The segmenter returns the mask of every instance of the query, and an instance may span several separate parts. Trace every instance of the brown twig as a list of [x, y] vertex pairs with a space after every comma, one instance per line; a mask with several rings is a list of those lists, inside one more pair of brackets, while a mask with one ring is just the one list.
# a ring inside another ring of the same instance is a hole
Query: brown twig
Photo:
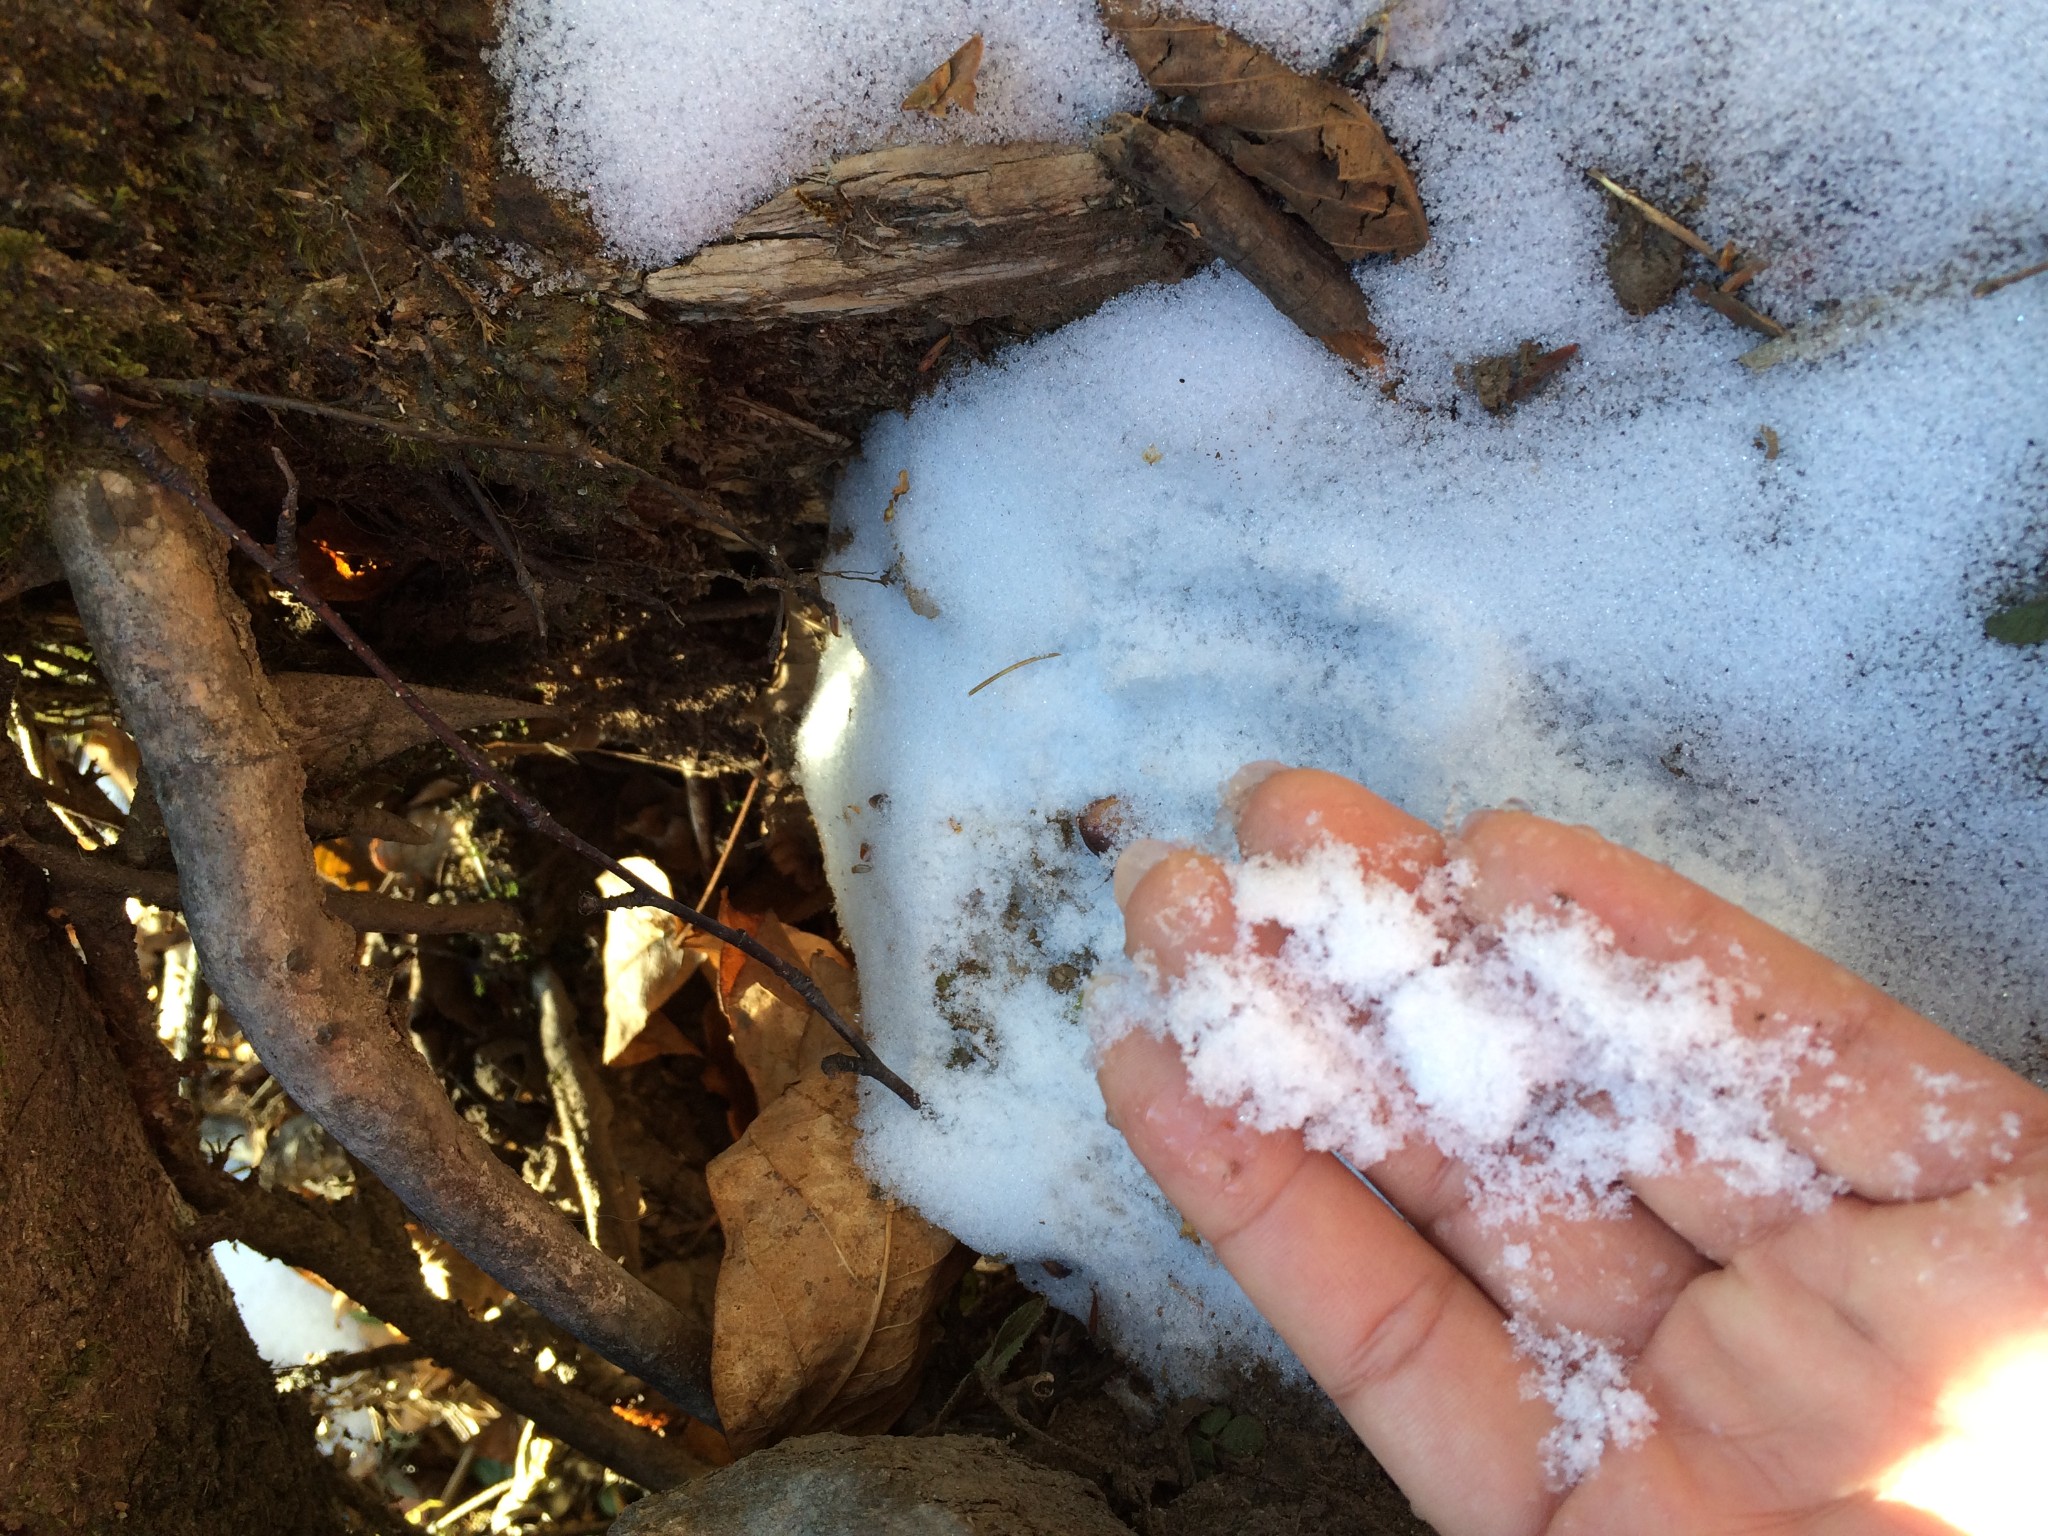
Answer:
[[772, 545], [762, 543], [726, 517], [710, 500], [634, 463], [587, 444], [548, 444], [509, 438], [453, 432], [410, 421], [398, 421], [316, 401], [236, 389], [207, 380], [148, 380], [135, 380], [132, 386], [190, 399], [250, 405], [324, 418], [450, 449], [498, 452], [557, 459], [624, 475], [673, 501], [693, 520], [737, 542], [767, 560], [781, 582], [794, 584], [798, 579]]
[[732, 853], [741, 835], [748, 815], [761, 784], [762, 772], [758, 769], [751, 778], [735, 819], [696, 905], [700, 910], [708, 908]]
[[[155, 481], [191, 504], [245, 556], [273, 577], [326, 624], [346, 648], [404, 704], [477, 780], [492, 787], [530, 828], [625, 882], [640, 904], [663, 910], [757, 960], [794, 989], [850, 1047], [853, 1054], [828, 1057], [821, 1064], [829, 1075], [852, 1071], [880, 1082], [913, 1108], [922, 1107], [918, 1094], [880, 1059], [864, 1039], [851, 1028], [809, 976], [743, 930], [726, 925], [658, 891], [622, 863], [558, 822], [536, 798], [492, 765], [482, 751], [447, 724], [355, 631], [295, 568], [288, 569], [229, 516], [147, 437], [117, 412], [104, 388], [74, 379], [72, 394], [99, 417]], [[224, 397], [267, 403], [275, 399], [224, 391]], [[359, 418], [376, 426], [392, 426], [374, 417]], [[335, 408], [321, 407], [320, 414], [335, 414]]]
[[[612, 1414], [608, 1405], [536, 1369], [532, 1347], [522, 1347], [505, 1326], [475, 1319], [457, 1302], [435, 1298], [419, 1283], [417, 1263], [401, 1228], [402, 1214], [388, 1190], [372, 1181], [360, 1183], [356, 1194], [336, 1205], [273, 1192], [188, 1160], [172, 1160], [170, 1170], [182, 1196], [199, 1210], [221, 1217], [232, 1238], [269, 1257], [316, 1274], [407, 1336], [401, 1348], [455, 1371], [546, 1432], [650, 1488], [673, 1486], [709, 1470], [676, 1438], [661, 1439]], [[338, 1357], [303, 1368], [334, 1376]]]
[[[517, 910], [507, 903], [492, 901], [444, 905], [405, 900], [365, 892], [329, 888], [322, 893], [327, 912], [359, 931], [426, 934], [520, 933], [524, 926]], [[0, 842], [14, 847], [43, 868], [58, 886], [134, 897], [151, 906], [182, 910], [184, 903], [178, 876], [167, 871], [139, 870], [116, 861], [111, 855], [94, 855], [16, 835], [0, 834]]]
[[1984, 298], [2008, 286], [2048, 272], [2048, 261], [2043, 261], [2007, 274], [1978, 282], [1970, 290], [1972, 298]]
[[1601, 170], [1589, 168], [1586, 174], [1609, 195], [1635, 209], [1651, 224], [1671, 235], [1720, 266], [1725, 249], [1717, 249], [1682, 223], [1605, 175]]
[[581, 1201], [587, 1235], [593, 1245], [637, 1275], [641, 1268], [638, 1222], [628, 1182], [620, 1166], [611, 1135], [612, 1102], [576, 1030], [577, 1010], [555, 968], [544, 963], [534, 972], [531, 984], [539, 1015], [539, 1035], [558, 1124]]

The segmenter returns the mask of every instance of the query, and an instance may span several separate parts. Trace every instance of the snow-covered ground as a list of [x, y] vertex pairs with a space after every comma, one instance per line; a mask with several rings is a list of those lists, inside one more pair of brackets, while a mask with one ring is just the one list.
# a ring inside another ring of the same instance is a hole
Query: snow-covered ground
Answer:
[[[1245, 760], [1275, 758], [1348, 771], [1427, 819], [1512, 799], [1602, 828], [1758, 911], [1994, 1052], [2021, 1060], [2048, 1024], [2048, 651], [1993, 644], [1981, 626], [2000, 601], [2048, 576], [2048, 276], [1973, 299], [1971, 283], [2048, 257], [2048, 6], [1407, 0], [1391, 11], [1389, 73], [1366, 97], [1415, 169], [1435, 236], [1416, 258], [1360, 267], [1400, 387], [1350, 372], [1227, 271], [1131, 296], [961, 376], [909, 416], [877, 422], [839, 497], [829, 593], [841, 621], [801, 748], [876, 1047], [928, 1097], [923, 1116], [869, 1093], [863, 1146], [875, 1175], [929, 1215], [1167, 1368], [1278, 1347], [1101, 1121], [1080, 980], [1121, 948], [1107, 866], [1073, 836], [1072, 815], [1115, 794], [1147, 835], [1214, 842], [1218, 784]], [[586, 197], [624, 251], [669, 260], [824, 154], [909, 135], [1066, 136], [1144, 93], [1079, 0], [730, 6], [721, 0], [512, 0], [500, 70], [513, 86], [518, 142], [539, 170]], [[1677, 206], [1709, 241], [1733, 240], [1773, 262], [1746, 297], [1822, 339], [1763, 372], [1736, 362], [1759, 339], [1686, 298], [1642, 320], [1620, 310], [1601, 266], [1609, 223], [1592, 165]], [[1531, 340], [1581, 348], [1568, 372], [1508, 418], [1488, 417], [1454, 381], [1454, 365]], [[1327, 58], [1368, 6], [1201, 6], [1298, 62]], [[901, 93], [974, 30], [987, 36], [983, 117], [907, 125]], [[1001, 667], [1054, 652], [977, 691]]]

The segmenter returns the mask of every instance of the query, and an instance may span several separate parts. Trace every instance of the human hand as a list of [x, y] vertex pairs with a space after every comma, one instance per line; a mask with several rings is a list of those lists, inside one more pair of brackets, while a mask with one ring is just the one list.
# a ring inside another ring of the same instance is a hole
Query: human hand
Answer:
[[[1485, 926], [1512, 909], [1573, 904], [1611, 931], [1619, 951], [1658, 963], [1690, 959], [1754, 989], [1744, 1031], [1811, 1028], [1833, 1055], [1806, 1067], [1769, 1106], [1776, 1131], [1844, 1187], [1822, 1206], [1789, 1194], [1739, 1196], [1703, 1165], [1631, 1178], [1626, 1211], [1609, 1216], [1489, 1225], [1475, 1211], [1461, 1164], [1414, 1143], [1365, 1171], [1399, 1216], [1331, 1155], [1307, 1151], [1298, 1132], [1259, 1133], [1191, 1092], [1176, 1046], [1138, 1032], [1107, 1050], [1099, 1074], [1110, 1116], [1173, 1204], [1198, 1231], [1415, 1504], [1447, 1536], [1613, 1533], [2040, 1531], [2034, 1465], [2048, 1420], [2048, 1095], [1837, 966], [1662, 866], [1579, 829], [1512, 812], [1481, 813], [1449, 840], [1346, 779], [1310, 770], [1280, 770], [1249, 790], [1237, 814], [1243, 854], [1291, 858], [1328, 839], [1354, 848], [1366, 872], [1414, 889], [1426, 869], [1454, 858], [1471, 866], [1462, 912]], [[1550, 1404], [1522, 1390], [1529, 1369], [1504, 1326], [1508, 1314], [1617, 1341], [1657, 1423], [1638, 1444], [1614, 1446], [1574, 1488], [1551, 1486], [1539, 1448], [1556, 1423]], [[1128, 948], [1174, 978], [1192, 953], [1226, 951], [1240, 942], [1224, 867], [1197, 853], [1149, 849], [1118, 869]]]

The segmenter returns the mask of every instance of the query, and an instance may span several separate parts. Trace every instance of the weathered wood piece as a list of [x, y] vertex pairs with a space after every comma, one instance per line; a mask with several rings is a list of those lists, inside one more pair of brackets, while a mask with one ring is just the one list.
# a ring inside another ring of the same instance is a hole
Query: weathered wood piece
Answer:
[[915, 145], [849, 157], [792, 186], [738, 221], [730, 239], [645, 278], [646, 293], [684, 319], [771, 322], [840, 319], [914, 309], [954, 324], [1000, 316], [1034, 326], [1058, 324], [1087, 312], [1118, 292], [1150, 282], [1176, 282], [1197, 267], [1202, 255], [1182, 233], [1164, 225], [1083, 146], [1024, 143], [999, 145]]
[[1428, 225], [1412, 175], [1375, 120], [1350, 92], [1332, 80], [1300, 73], [1223, 26], [1176, 13], [1146, 0], [1101, 0], [1102, 16], [1155, 91], [1182, 101], [1205, 142], [1284, 201], [1347, 261], [1378, 253], [1409, 255], [1427, 243]]
[[1270, 204], [1251, 181], [1190, 133], [1158, 127], [1138, 117], [1120, 115], [1110, 118], [1095, 148], [1116, 173], [1197, 228], [1204, 243], [1244, 273], [1284, 314], [1347, 361], [1378, 367], [1384, 363], [1384, 349], [1372, 324], [1365, 297], [1331, 248], [1305, 225]]

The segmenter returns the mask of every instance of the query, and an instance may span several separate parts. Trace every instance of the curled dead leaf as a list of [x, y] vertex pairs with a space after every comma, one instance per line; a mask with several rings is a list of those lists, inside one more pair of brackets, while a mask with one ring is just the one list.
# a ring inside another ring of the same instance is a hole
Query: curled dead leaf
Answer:
[[983, 36], [978, 33], [973, 36], [911, 90], [901, 103], [901, 110], [925, 112], [934, 117], [945, 117], [956, 108], [969, 112], [976, 111], [977, 77], [983, 54]]
[[[815, 1071], [824, 1057], [843, 1049], [843, 1043], [822, 1016], [811, 1010], [788, 984], [762, 964], [732, 947], [721, 947], [717, 994], [735, 1055], [752, 1083], [758, 1104], [770, 1105], [792, 1084]], [[843, 1017], [858, 1024], [859, 996], [852, 964], [831, 941], [785, 926], [773, 913], [755, 917], [723, 905], [719, 920], [750, 932], [765, 948], [807, 973]]]
[[[697, 1050], [659, 1010], [715, 951], [695, 939], [680, 919], [654, 908], [622, 908], [608, 911], [603, 952], [606, 1027], [602, 1058], [606, 1066], [631, 1066], [664, 1054], [697, 1054]], [[636, 855], [621, 862], [663, 895], [673, 895], [668, 875], [653, 861]], [[598, 876], [598, 890], [607, 898], [623, 894], [630, 888], [616, 876], [608, 873]]]
[[1327, 79], [1301, 74], [1226, 28], [1180, 15], [1140, 0], [1101, 0], [1104, 22], [1124, 45], [1150, 86], [1165, 95], [1185, 99], [1201, 137], [1240, 170], [1276, 195], [1347, 261], [1375, 253], [1412, 254], [1428, 241], [1428, 222], [1410, 172], [1371, 114], [1343, 87]]
[[796, 1081], [749, 1126], [745, 1136], [706, 1167], [707, 1184], [727, 1241], [716, 1294], [711, 1372], [714, 1398], [735, 1452], [743, 1454], [789, 1435], [826, 1430], [874, 1434], [891, 1426], [917, 1392], [921, 1370], [937, 1332], [932, 1314], [956, 1278], [964, 1254], [952, 1236], [875, 1191], [856, 1159], [855, 1080], [814, 1074]]

